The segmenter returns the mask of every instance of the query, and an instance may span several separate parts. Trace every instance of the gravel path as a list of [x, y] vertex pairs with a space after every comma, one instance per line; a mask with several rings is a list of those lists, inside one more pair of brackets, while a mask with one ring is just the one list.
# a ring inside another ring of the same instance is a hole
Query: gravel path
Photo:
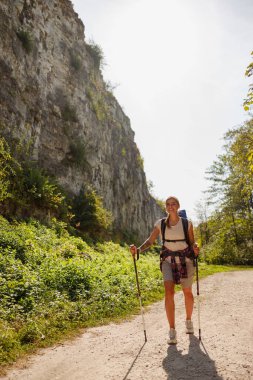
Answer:
[[[198, 339], [198, 335], [186, 335], [184, 329], [184, 307], [182, 291], [176, 294], [176, 315], [178, 338], [178, 344], [174, 346], [167, 346], [167, 335], [168, 329], [163, 302], [154, 303], [145, 313], [145, 318], [148, 341], [145, 345], [141, 316], [119, 324], [115, 324], [89, 329], [80, 337], [71, 342], [53, 348], [41, 350], [38, 355], [30, 357], [25, 367], [14, 369], [0, 379], [11, 380], [116, 380], [166, 380], [196, 380], [222, 379], [231, 380], [246, 380], [253, 379], [253, 271], [239, 271], [235, 272], [220, 273], [206, 278], [200, 281], [201, 322], [202, 338], [202, 344]], [[196, 332], [198, 331], [197, 316], [197, 310], [195, 306], [193, 318]]]

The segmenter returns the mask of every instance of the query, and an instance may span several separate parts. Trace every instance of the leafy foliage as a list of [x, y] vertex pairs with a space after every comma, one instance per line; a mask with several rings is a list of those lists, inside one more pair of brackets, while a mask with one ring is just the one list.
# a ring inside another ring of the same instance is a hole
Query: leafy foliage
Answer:
[[24, 166], [23, 171], [23, 181], [22, 185], [24, 194], [24, 197], [27, 196], [30, 201], [32, 199], [37, 202], [37, 205], [43, 207], [47, 209], [57, 209], [61, 205], [64, 200], [64, 195], [60, 192], [59, 188], [56, 183], [53, 183], [52, 179], [49, 179], [49, 177], [43, 173], [43, 171], [34, 165], [29, 164]]
[[18, 37], [22, 43], [22, 45], [26, 52], [29, 53], [32, 51], [33, 47], [33, 39], [31, 35], [28, 31], [21, 28], [19, 29], [18, 29], [16, 33]]
[[[249, 111], [252, 107], [253, 103], [253, 83], [249, 85], [249, 89], [248, 92], [247, 97], [244, 102], [243, 104], [245, 111]], [[245, 76], [250, 77], [253, 75], [253, 62], [251, 62], [248, 66], [245, 73]], [[253, 58], [253, 52], [252, 50], [251, 55]]]
[[81, 58], [79, 54], [72, 50], [70, 52], [70, 63], [73, 68], [78, 72], [81, 68], [82, 66], [82, 62]]
[[107, 235], [110, 230], [112, 223], [112, 214], [103, 207], [102, 198], [98, 196], [94, 190], [90, 188], [85, 188], [83, 185], [78, 196], [74, 197], [72, 209], [75, 216], [73, 217], [72, 221], [80, 230], [89, 234], [92, 238], [96, 240]]
[[11, 186], [12, 182], [13, 179], [16, 175], [20, 168], [20, 167], [17, 161], [11, 156], [10, 149], [5, 139], [4, 138], [0, 138], [0, 202], [12, 197], [11, 189], [12, 185]]
[[71, 158], [70, 158], [74, 165], [82, 169], [88, 169], [90, 166], [87, 160], [87, 144], [85, 144], [82, 140], [78, 139], [74, 139], [70, 144], [70, 154]]
[[11, 154], [9, 146], [2, 137], [0, 140], [0, 182], [1, 186], [0, 191], [0, 207], [2, 214], [11, 217], [29, 217], [35, 215], [38, 217], [40, 212], [44, 215], [50, 212], [54, 215], [60, 217], [67, 218], [68, 210], [68, 205], [63, 191], [60, 187], [53, 179], [48, 176], [32, 162], [22, 160], [18, 163], [16, 159]]
[[[117, 316], [121, 316], [138, 309], [138, 301], [136, 297], [133, 266], [132, 261], [127, 247], [121, 247], [110, 242], [90, 247], [82, 239], [70, 236], [64, 228], [60, 236], [55, 228], [50, 229], [36, 222], [11, 224], [4, 218], [0, 216], [0, 296], [1, 300], [0, 311], [0, 359], [1, 363], [13, 361], [18, 356], [20, 351], [26, 351], [29, 346], [38, 345], [42, 346], [45, 341], [50, 342], [59, 335], [76, 326], [89, 326]], [[140, 259], [140, 279], [143, 285], [143, 298], [145, 303], [154, 300], [159, 296], [162, 284], [157, 257], [150, 254]]]
[[[12, 156], [8, 145], [4, 139], [0, 139], [0, 184], [2, 185], [0, 191], [0, 206], [2, 214], [10, 218], [26, 218], [34, 217], [48, 224], [56, 225], [59, 230], [62, 230], [61, 224], [67, 223], [69, 229], [76, 233], [73, 227], [77, 228], [81, 235], [87, 239], [100, 240], [110, 237], [112, 222], [112, 216], [110, 212], [104, 208], [102, 198], [98, 196], [94, 190], [88, 187], [84, 187], [80, 190], [80, 194], [73, 198], [67, 197], [61, 187], [41, 169], [37, 167], [36, 163], [25, 161], [19, 164]], [[73, 162], [83, 169], [89, 170], [89, 164], [86, 159], [86, 145], [76, 139], [70, 148]], [[58, 221], [51, 219], [56, 217], [60, 219]]]
[[[208, 177], [211, 182], [211, 185], [208, 191], [209, 195], [209, 202], [216, 205], [216, 210], [206, 222], [206, 231], [208, 231], [208, 238], [203, 250], [207, 262], [220, 263], [249, 264], [253, 264], [253, 169], [253, 120], [250, 120], [241, 127], [227, 132], [225, 136], [226, 145], [224, 154], [220, 155], [208, 171]], [[204, 226], [203, 221], [199, 226], [198, 230]]]
[[90, 43], [88, 44], [86, 44], [87, 51], [89, 52], [94, 62], [96, 69], [102, 69], [105, 63], [104, 58], [104, 54], [101, 47], [92, 40], [88, 42]]

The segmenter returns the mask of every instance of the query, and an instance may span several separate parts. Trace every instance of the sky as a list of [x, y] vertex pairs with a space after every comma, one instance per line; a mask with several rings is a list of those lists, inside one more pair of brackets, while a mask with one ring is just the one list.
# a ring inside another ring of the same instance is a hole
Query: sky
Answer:
[[230, 129], [240, 125], [250, 117], [241, 106], [247, 93], [250, 80], [244, 76], [246, 68], [251, 61], [250, 53], [253, 49], [253, 0], [72, 0], [75, 9], [85, 26], [85, 38], [88, 43], [90, 39], [100, 45], [104, 53], [106, 64], [103, 70], [104, 79], [116, 86], [114, 93], [123, 110], [130, 119], [136, 142], [144, 161], [144, 168], [148, 182], [153, 182], [152, 194], [157, 198], [164, 199], [170, 195], [178, 196], [182, 208], [186, 209], [189, 217], [195, 219], [199, 201], [203, 201], [205, 197], [204, 192], [210, 183], [205, 179], [205, 172], [222, 151], [224, 133]]

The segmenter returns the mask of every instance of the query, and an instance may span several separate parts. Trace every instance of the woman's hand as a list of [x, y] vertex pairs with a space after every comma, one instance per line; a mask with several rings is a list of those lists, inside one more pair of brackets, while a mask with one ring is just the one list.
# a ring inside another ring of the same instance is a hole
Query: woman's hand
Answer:
[[192, 246], [195, 256], [198, 256], [199, 254], [200, 249], [199, 248], [197, 243], [194, 243]]
[[129, 246], [130, 250], [130, 251], [133, 257], [134, 258], [137, 253], [137, 247], [133, 244], [132, 244]]

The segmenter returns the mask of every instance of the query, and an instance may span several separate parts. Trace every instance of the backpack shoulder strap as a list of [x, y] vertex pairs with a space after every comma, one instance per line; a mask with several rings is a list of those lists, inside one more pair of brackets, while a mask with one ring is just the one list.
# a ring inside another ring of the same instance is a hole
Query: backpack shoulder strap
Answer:
[[185, 218], [181, 217], [182, 221], [183, 228], [184, 232], [185, 240], [188, 245], [189, 247], [190, 245], [189, 236], [188, 229], [189, 223], [187, 218]]
[[166, 222], [166, 218], [162, 218], [161, 221], [161, 229], [162, 241], [163, 246], [165, 241], [165, 236]]

